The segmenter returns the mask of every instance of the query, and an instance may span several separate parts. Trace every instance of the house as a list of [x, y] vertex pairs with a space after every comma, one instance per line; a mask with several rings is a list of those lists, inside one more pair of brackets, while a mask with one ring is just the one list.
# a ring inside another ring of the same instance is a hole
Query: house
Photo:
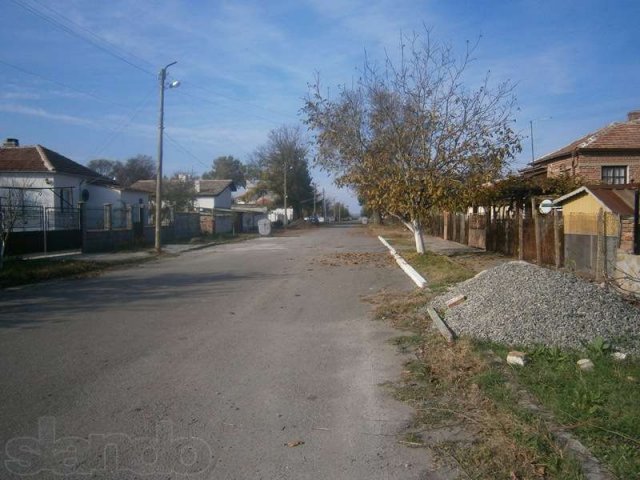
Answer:
[[561, 207], [564, 229], [564, 241], [565, 265], [578, 271], [600, 271], [609, 275], [614, 275], [619, 254], [632, 254], [638, 250], [634, 245], [637, 237], [634, 218], [638, 185], [601, 185], [583, 186], [555, 200], [554, 205]]
[[267, 218], [267, 207], [254, 204], [235, 204], [230, 206], [232, 211], [236, 216], [236, 224], [235, 228], [237, 232], [254, 232], [258, 231], [258, 221]]
[[[207, 214], [211, 214], [210, 222], [203, 223], [202, 227], [203, 231], [210, 233], [228, 233], [233, 231], [234, 225], [234, 213], [231, 209], [232, 201], [232, 192], [236, 192], [236, 186], [232, 180], [194, 180], [194, 191], [193, 206], [195, 210]], [[155, 198], [156, 180], [141, 180], [134, 183], [131, 187], [148, 193], [152, 199]], [[177, 181], [181, 182], [185, 180], [168, 180], [168, 182]]]
[[20, 146], [18, 139], [7, 139], [0, 149], [0, 202], [9, 203], [48, 209], [58, 219], [67, 211], [76, 211], [81, 201], [85, 204], [89, 220], [97, 218], [102, 222], [105, 204], [111, 204], [116, 209], [124, 211], [127, 205], [138, 205], [148, 203], [148, 195], [142, 192], [120, 186], [115, 181], [96, 172], [52, 150], [40, 145]]
[[543, 176], [548, 177], [556, 177], [562, 175], [578, 176], [584, 178], [587, 183], [622, 184], [640, 182], [640, 110], [628, 113], [627, 122], [616, 122], [582, 137], [559, 149], [534, 161], [526, 168], [521, 170], [521, 174], [528, 178]]

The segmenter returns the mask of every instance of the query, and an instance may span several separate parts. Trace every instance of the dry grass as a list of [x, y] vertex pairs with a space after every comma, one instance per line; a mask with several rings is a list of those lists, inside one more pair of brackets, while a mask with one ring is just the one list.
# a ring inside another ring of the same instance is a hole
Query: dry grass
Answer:
[[326, 266], [344, 266], [367, 265], [377, 267], [388, 267], [394, 264], [394, 260], [388, 253], [384, 252], [375, 253], [369, 252], [344, 252], [324, 256], [314, 260], [315, 263]]
[[416, 359], [407, 363], [401, 379], [391, 386], [394, 397], [413, 406], [416, 411], [415, 426], [399, 441], [414, 447], [422, 445], [431, 449], [438, 454], [443, 462], [451, 462], [468, 478], [489, 479], [578, 479], [583, 478], [577, 465], [554, 441], [545, 423], [518, 406], [504, 377], [469, 339], [461, 339], [451, 346], [432, 328], [430, 320], [421, 309], [429, 300], [432, 293], [417, 290], [410, 292], [383, 292], [366, 298], [373, 306], [373, 318], [388, 321], [398, 328], [409, 330], [414, 334], [397, 338], [395, 342], [402, 352], [413, 349]]

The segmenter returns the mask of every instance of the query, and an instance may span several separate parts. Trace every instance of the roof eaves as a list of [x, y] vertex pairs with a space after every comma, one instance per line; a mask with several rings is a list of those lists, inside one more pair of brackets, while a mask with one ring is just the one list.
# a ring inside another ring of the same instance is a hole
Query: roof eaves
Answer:
[[41, 145], [37, 144], [36, 143], [35, 147], [43, 163], [49, 172], [53, 172], [57, 171], [55, 169], [49, 160]]

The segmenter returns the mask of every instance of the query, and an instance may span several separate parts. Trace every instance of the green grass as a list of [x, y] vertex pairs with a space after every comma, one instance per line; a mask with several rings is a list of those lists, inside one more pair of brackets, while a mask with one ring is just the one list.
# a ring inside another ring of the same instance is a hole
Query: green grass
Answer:
[[[640, 477], [640, 362], [627, 360], [620, 362], [613, 360], [607, 351], [598, 353], [597, 347], [583, 353], [544, 348], [538, 348], [531, 352], [532, 362], [525, 368], [516, 370], [518, 381], [534, 393], [542, 404], [553, 412], [560, 422], [568, 426], [579, 439], [621, 479]], [[587, 356], [595, 363], [595, 369], [590, 372], [583, 372], [576, 365], [576, 361]]]
[[453, 260], [445, 256], [429, 252], [422, 254], [418, 254], [414, 252], [407, 252], [403, 254], [406, 261], [418, 271], [422, 275], [426, 278], [430, 289], [435, 291], [440, 290], [445, 287], [471, 278], [474, 274], [471, 270], [459, 264]]

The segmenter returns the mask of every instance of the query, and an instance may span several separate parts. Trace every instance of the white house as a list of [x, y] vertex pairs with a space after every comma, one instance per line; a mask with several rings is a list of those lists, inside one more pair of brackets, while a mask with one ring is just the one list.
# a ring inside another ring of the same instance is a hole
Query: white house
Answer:
[[228, 233], [233, 231], [234, 213], [231, 209], [232, 201], [232, 192], [236, 191], [235, 183], [231, 180], [196, 180], [195, 185], [196, 195], [194, 203], [195, 208], [200, 211], [211, 211], [215, 216], [215, 229], [216, 233]]
[[84, 201], [88, 210], [98, 211], [104, 208], [104, 204], [112, 204], [115, 208], [128, 204], [148, 203], [148, 195], [143, 193], [122, 188], [114, 181], [60, 154], [40, 145], [28, 146], [20, 146], [17, 139], [7, 139], [0, 149], [0, 205], [12, 204], [26, 207], [31, 206], [44, 207], [61, 212], [77, 208], [80, 201]]

